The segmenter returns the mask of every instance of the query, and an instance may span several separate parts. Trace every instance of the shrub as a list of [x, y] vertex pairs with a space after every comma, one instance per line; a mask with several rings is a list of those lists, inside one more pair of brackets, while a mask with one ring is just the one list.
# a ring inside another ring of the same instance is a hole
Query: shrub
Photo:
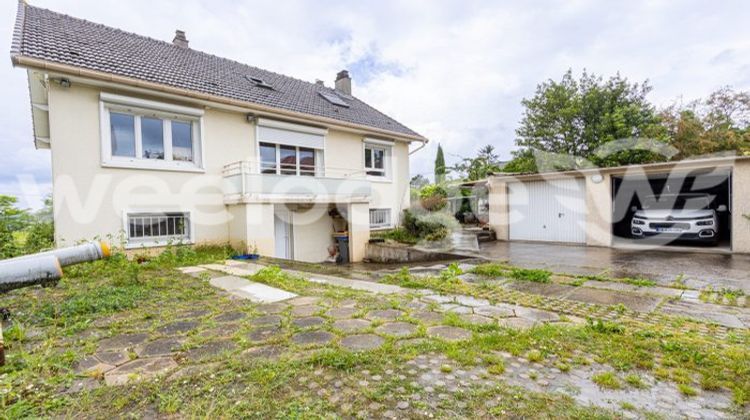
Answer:
[[50, 249], [54, 247], [54, 224], [50, 221], [38, 221], [29, 227], [24, 245], [24, 254], [31, 254]]
[[428, 211], [437, 211], [446, 207], [448, 194], [446, 189], [442, 186], [438, 184], [430, 184], [421, 188], [419, 192], [420, 203], [423, 208]]
[[420, 240], [436, 241], [441, 240], [447, 236], [450, 230], [456, 227], [457, 223], [455, 219], [449, 215], [444, 213], [428, 213], [420, 214], [414, 211], [405, 210], [402, 220], [402, 225], [409, 235]]

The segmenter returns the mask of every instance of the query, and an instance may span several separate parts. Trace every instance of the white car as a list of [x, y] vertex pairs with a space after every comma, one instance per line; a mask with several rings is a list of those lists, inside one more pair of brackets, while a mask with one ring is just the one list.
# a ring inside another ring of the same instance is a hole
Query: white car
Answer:
[[640, 209], [633, 207], [634, 215], [631, 222], [631, 232], [634, 237], [639, 238], [658, 236], [664, 238], [705, 242], [715, 244], [719, 239], [719, 220], [716, 213], [727, 211], [726, 205], [720, 205], [715, 210], [711, 208], [712, 196], [705, 194], [694, 194], [663, 194], [659, 196], [646, 196]]

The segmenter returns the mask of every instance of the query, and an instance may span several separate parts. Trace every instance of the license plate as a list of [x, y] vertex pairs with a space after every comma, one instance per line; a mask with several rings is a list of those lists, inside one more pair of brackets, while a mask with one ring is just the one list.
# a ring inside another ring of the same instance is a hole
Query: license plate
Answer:
[[678, 228], [656, 228], [656, 231], [659, 232], [668, 232], [666, 233], [675, 232], [681, 232], [682, 230]]

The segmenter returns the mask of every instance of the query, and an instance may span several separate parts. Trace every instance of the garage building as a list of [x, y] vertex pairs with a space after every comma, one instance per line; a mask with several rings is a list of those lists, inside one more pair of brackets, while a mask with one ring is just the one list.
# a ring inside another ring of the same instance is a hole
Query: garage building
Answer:
[[[719, 252], [750, 253], [750, 157], [721, 157], [662, 163], [535, 174], [497, 175], [489, 178], [489, 224], [495, 230], [498, 240], [515, 241], [536, 241], [610, 247], [635, 248], [656, 246], [665, 248], [694, 247]], [[697, 200], [707, 200], [703, 214], [713, 214], [716, 222], [702, 221], [699, 234], [679, 230], [696, 221], [676, 210], [687, 209]], [[647, 214], [662, 214], [664, 220], [641, 222], [644, 209], [651, 209]], [[644, 226], [633, 224], [634, 217]]]

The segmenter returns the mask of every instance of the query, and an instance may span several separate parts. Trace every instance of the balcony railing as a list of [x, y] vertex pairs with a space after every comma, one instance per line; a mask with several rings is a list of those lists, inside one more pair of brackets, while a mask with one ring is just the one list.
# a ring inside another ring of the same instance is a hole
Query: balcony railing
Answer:
[[226, 165], [223, 169], [225, 203], [232, 203], [270, 202], [279, 203], [337, 203], [366, 202], [370, 200], [371, 194], [371, 185], [363, 171], [354, 171], [347, 169], [325, 167], [325, 176], [285, 175], [259, 173], [258, 166], [251, 162], [243, 161]]

